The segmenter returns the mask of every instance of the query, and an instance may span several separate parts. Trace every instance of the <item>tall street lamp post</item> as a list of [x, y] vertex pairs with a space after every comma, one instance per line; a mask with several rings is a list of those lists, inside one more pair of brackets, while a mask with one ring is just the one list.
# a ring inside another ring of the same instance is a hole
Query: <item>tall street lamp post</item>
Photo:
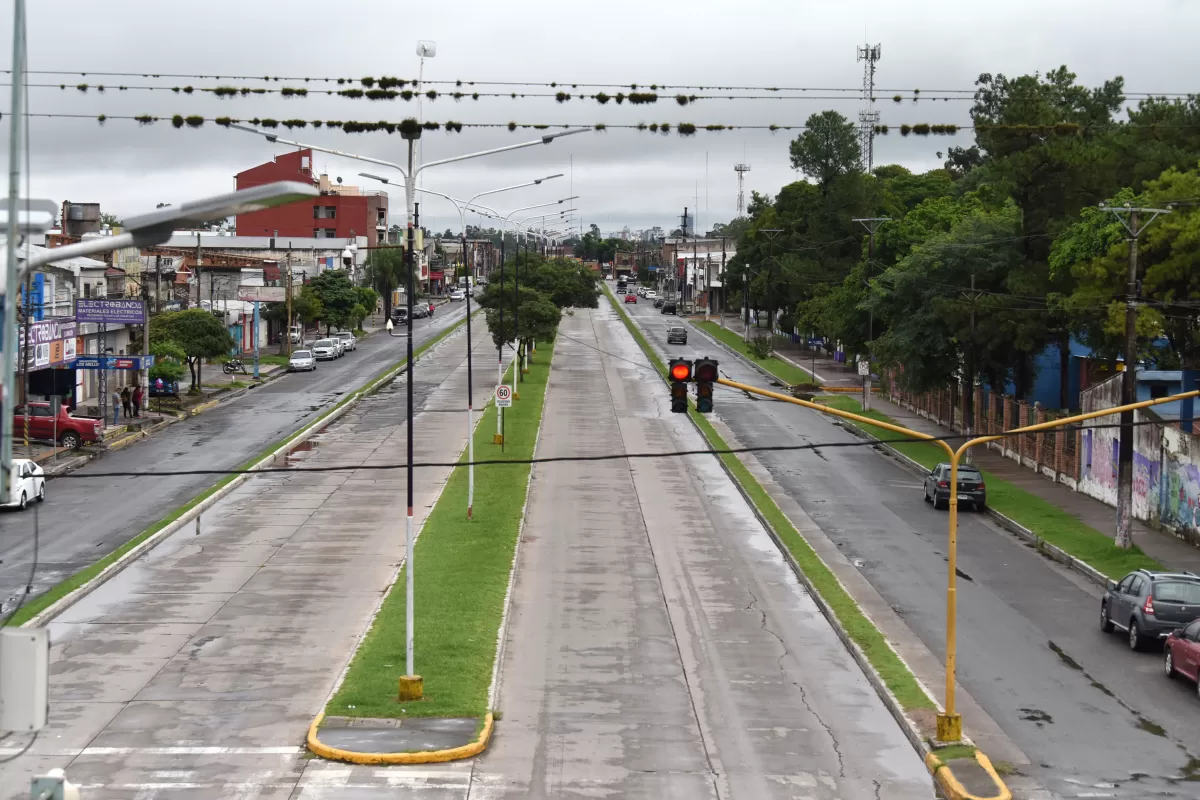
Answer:
[[423, 685], [421, 677], [415, 673], [413, 636], [414, 624], [413, 598], [414, 594], [414, 529], [413, 508], [414, 502], [413, 463], [413, 348], [412, 336], [413, 275], [415, 236], [413, 228], [417, 177], [426, 169], [446, 164], [549, 143], [560, 137], [583, 132], [590, 129], [582, 128], [544, 135], [539, 139], [437, 160], [418, 165], [414, 163], [415, 142], [421, 137], [422, 128], [416, 120], [406, 120], [401, 126], [401, 135], [407, 142], [407, 168], [395, 163], [284, 139], [271, 132], [237, 124], [230, 127], [263, 136], [267, 141], [308, 149], [393, 168], [403, 174], [405, 187], [406, 221], [408, 246], [406, 251], [408, 328], [407, 355], [407, 436], [406, 449], [408, 461], [406, 487], [406, 674], [399, 679], [399, 693], [401, 701], [416, 700], [423, 698]]
[[[560, 173], [524, 183], [477, 193], [465, 201], [428, 189], [418, 190], [444, 198], [454, 205], [460, 217], [462, 263], [468, 275], [468, 284], [465, 292], [467, 345], [467, 371], [468, 375], [467, 394], [468, 466], [468, 484], [467, 519], [473, 518], [474, 461], [473, 436], [473, 376], [471, 310], [470, 301], [472, 288], [470, 271], [467, 267], [465, 215], [478, 198], [490, 195], [541, 184], [542, 182], [564, 176]], [[360, 177], [376, 180], [389, 185], [389, 179], [369, 173], [359, 173]], [[479, 208], [491, 211], [485, 207], [479, 206]]]

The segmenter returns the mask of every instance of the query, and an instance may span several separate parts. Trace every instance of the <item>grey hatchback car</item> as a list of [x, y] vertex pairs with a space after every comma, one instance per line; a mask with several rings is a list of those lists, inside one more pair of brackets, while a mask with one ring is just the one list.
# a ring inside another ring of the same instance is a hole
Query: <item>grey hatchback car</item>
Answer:
[[986, 508], [986, 487], [982, 474], [972, 466], [960, 465], [958, 469], [958, 481], [957, 490], [952, 493], [950, 486], [951, 469], [947, 462], [936, 465], [925, 477], [923, 490], [925, 502], [932, 502], [935, 508], [948, 508], [952, 494], [956, 495], [956, 503], [971, 503], [976, 511], [983, 512]]
[[1111, 585], [1101, 601], [1100, 627], [1105, 634], [1117, 628], [1128, 634], [1128, 645], [1131, 650], [1140, 650], [1152, 641], [1166, 638], [1175, 630], [1200, 617], [1200, 576], [1190, 572], [1174, 573], [1143, 570], [1131, 572], [1118, 583]]
[[680, 326], [673, 326], [668, 329], [667, 338], [667, 344], [674, 344], [687, 345], [687, 333], [686, 329]]

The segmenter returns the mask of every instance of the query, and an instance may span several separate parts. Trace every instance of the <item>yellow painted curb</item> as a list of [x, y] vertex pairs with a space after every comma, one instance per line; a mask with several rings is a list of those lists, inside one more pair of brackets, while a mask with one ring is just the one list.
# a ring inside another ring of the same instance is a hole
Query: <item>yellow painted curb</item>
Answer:
[[946, 796], [950, 800], [1012, 800], [1012, 794], [995, 770], [989, 759], [981, 751], [975, 750], [975, 757], [977, 762], [991, 778], [997, 789], [997, 794], [982, 797], [970, 794], [957, 778], [953, 774], [949, 766], [945, 764], [932, 752], [926, 754], [925, 761], [927, 767]]
[[360, 753], [329, 746], [320, 742], [317, 736], [318, 728], [325, 715], [322, 710], [311, 724], [307, 736], [307, 747], [314, 754], [322, 758], [363, 765], [406, 765], [445, 762], [473, 757], [484, 751], [489, 743], [494, 724], [493, 714], [489, 712], [485, 718], [484, 727], [477, 739], [470, 743], [459, 747], [441, 750], [391, 753]]
[[189, 412], [189, 416], [195, 416], [214, 407], [222, 401], [218, 399], [205, 402], [194, 407]]

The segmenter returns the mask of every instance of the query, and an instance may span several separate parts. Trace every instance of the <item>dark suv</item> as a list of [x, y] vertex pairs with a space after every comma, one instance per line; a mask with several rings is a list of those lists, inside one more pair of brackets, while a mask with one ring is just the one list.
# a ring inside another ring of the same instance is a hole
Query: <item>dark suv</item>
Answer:
[[1200, 576], [1190, 572], [1175, 573], [1144, 570], [1133, 571], [1116, 584], [1111, 586], [1102, 599], [1100, 627], [1106, 634], [1116, 627], [1127, 633], [1130, 650], [1139, 650], [1152, 640], [1165, 639], [1175, 630], [1200, 617]]

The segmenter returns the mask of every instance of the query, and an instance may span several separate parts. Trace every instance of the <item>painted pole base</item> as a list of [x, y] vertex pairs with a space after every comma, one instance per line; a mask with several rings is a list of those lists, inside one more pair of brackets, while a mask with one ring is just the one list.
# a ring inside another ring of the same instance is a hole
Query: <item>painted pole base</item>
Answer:
[[398, 690], [398, 698], [400, 702], [411, 701], [418, 701], [423, 699], [423, 680], [421, 676], [417, 675], [408, 675], [399, 677]]
[[504, 440], [502, 434], [494, 434], [493, 443], [497, 445], [502, 445]]
[[962, 724], [961, 715], [957, 714], [938, 713], [936, 721], [936, 737], [939, 743], [943, 743], [952, 744], [961, 742], [962, 738]]
[[514, 391], [512, 396], [514, 400], [519, 400], [520, 398], [519, 391]]
[[521, 370], [522, 374], [529, 374], [530, 370], [528, 368], [524, 368]]

